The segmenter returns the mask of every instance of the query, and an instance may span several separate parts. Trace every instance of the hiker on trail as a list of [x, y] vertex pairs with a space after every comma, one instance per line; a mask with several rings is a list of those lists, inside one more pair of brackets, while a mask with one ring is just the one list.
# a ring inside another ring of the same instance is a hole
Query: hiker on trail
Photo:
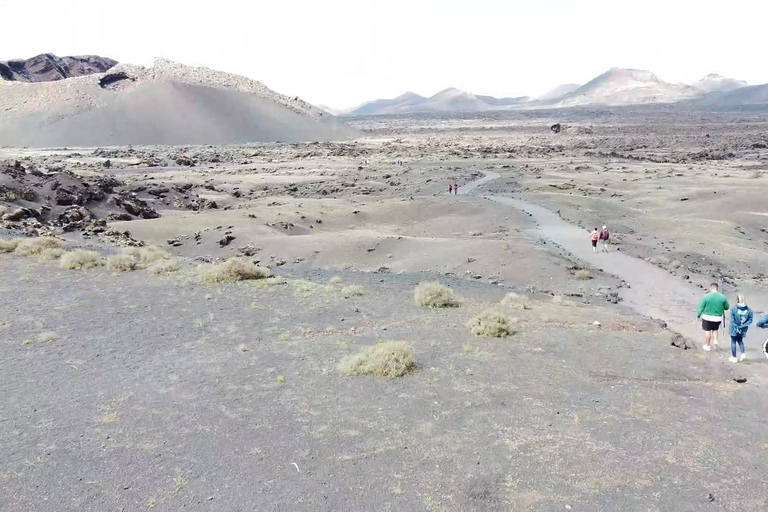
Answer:
[[[768, 327], [768, 315], [766, 315], [756, 323], [757, 328], [767, 329]], [[763, 344], [762, 346], [763, 352], [767, 359], [768, 359], [768, 338]]]
[[454, 183], [454, 194], [456, 194], [457, 196], [459, 186], [458, 185], [457, 183]]
[[453, 186], [450, 182], [449, 185], [449, 196], [453, 191]]
[[713, 282], [710, 287], [710, 291], [704, 296], [697, 310], [697, 318], [701, 318], [702, 322], [702, 329], [705, 334], [705, 344], [702, 348], [706, 351], [712, 350], [712, 343], [718, 347], [718, 331], [724, 319], [724, 312], [730, 308], [727, 299], [723, 294], [719, 292], [719, 285]]
[[600, 234], [597, 229], [596, 226], [590, 236], [592, 247], [593, 253], [596, 253], [597, 244], [600, 237]]
[[[744, 294], [737, 294], [737, 305], [731, 310], [730, 319], [730, 328], [729, 332], [731, 337], [731, 349], [732, 355], [729, 359], [730, 362], [735, 363], [746, 359], [744, 344], [743, 340], [747, 333], [749, 327], [753, 321], [753, 311], [747, 306]], [[736, 351], [737, 343], [740, 349], [741, 353], [739, 360], [736, 356]]]
[[608, 252], [609, 237], [610, 235], [608, 230], [606, 226], [603, 226], [601, 231], [600, 233], [599, 240], [602, 241], [602, 246], [601, 250], [604, 252]]

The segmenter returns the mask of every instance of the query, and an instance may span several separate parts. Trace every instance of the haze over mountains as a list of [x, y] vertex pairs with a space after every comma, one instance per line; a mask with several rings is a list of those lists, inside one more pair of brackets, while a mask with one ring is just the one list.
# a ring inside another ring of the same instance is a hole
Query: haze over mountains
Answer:
[[545, 108], [563, 108], [593, 106], [622, 106], [652, 104], [683, 104], [708, 108], [747, 106], [757, 104], [768, 104], [762, 93], [762, 86], [748, 87], [746, 82], [712, 74], [691, 85], [666, 82], [650, 71], [631, 69], [613, 68], [584, 84], [563, 84], [536, 99], [525, 97], [500, 99], [490, 96], [477, 95], [456, 89], [447, 89], [427, 98], [410, 92], [396, 98], [371, 101], [340, 115], [351, 116], [447, 112], [480, 112], [496, 110], [515, 110]]

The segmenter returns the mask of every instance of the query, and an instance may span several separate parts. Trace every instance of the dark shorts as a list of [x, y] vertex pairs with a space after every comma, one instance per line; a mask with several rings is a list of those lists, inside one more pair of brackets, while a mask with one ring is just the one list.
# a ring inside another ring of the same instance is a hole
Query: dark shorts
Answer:
[[592, 242], [592, 246], [595, 247], [596, 247], [598, 242], [599, 241], [595, 240], [590, 241]]
[[702, 319], [702, 330], [705, 331], [715, 331], [719, 330], [721, 323], [722, 322], [715, 322]]

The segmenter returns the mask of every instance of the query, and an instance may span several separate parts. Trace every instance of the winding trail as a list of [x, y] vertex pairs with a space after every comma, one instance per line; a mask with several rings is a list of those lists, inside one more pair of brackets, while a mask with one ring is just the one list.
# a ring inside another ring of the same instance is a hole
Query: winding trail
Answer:
[[[666, 272], [647, 261], [613, 250], [608, 253], [593, 254], [589, 238], [589, 232], [562, 219], [554, 212], [546, 208], [515, 197], [488, 195], [483, 194], [483, 198], [513, 207], [531, 215], [537, 226], [530, 231], [533, 236], [548, 239], [561, 247], [586, 265], [609, 273], [626, 282], [628, 286], [621, 289], [620, 294], [624, 304], [641, 314], [665, 321], [670, 329], [678, 332], [694, 342], [698, 348], [703, 342], [703, 335], [695, 313], [702, 296], [701, 289]], [[752, 327], [747, 338], [749, 355], [753, 360], [762, 358], [762, 354], [756, 353], [754, 348], [760, 346], [765, 334], [762, 330]], [[485, 176], [460, 188], [459, 194], [467, 194], [500, 177], [496, 172], [486, 171]], [[730, 338], [727, 332], [720, 330], [720, 354], [724, 359], [730, 355]]]

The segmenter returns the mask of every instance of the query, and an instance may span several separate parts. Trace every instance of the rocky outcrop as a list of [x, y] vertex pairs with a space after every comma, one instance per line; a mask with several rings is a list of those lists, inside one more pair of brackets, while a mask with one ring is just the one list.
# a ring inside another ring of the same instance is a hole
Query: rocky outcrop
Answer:
[[81, 56], [71, 56], [59, 57], [48, 52], [25, 60], [13, 60], [0, 62], [0, 77], [5, 80], [27, 82], [48, 82], [62, 80], [68, 78], [84, 76], [105, 72], [116, 65], [117, 61], [111, 59], [93, 55]]

